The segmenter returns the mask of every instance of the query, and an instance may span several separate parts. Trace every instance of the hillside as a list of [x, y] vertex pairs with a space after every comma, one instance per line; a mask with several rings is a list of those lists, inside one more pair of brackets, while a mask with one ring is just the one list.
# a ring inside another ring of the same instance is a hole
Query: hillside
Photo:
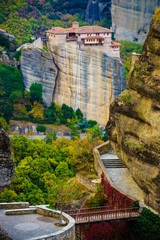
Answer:
[[18, 44], [23, 44], [21, 43], [29, 42], [33, 36], [35, 37], [44, 36], [46, 30], [50, 28], [54, 25], [55, 26], [60, 26], [64, 27], [71, 26], [72, 21], [76, 20], [80, 20], [80, 25], [85, 25], [84, 21], [85, 11], [87, 4], [87, 0], [83, 1], [77, 0], [63, 1], [65, 0], [54, 0], [56, 1], [50, 0], [12, 0], [2, 0], [0, 3], [0, 28], [4, 29], [8, 32], [16, 36], [16, 40]]

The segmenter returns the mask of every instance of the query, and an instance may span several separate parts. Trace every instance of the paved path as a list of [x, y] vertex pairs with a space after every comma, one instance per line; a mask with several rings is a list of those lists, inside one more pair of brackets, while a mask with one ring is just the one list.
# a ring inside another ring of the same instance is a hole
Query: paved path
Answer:
[[[141, 190], [133, 179], [131, 175], [125, 165], [122, 164], [121, 166], [119, 163], [120, 161], [113, 151], [109, 150], [110, 151], [106, 154], [101, 155], [101, 159], [112, 181], [115, 185], [118, 188], [126, 194], [140, 201], [143, 203], [144, 195], [143, 191]], [[118, 164], [117, 162], [118, 159]], [[115, 164], [114, 162], [115, 160]], [[108, 161], [108, 165], [107, 163]], [[121, 167], [118, 167], [119, 166]]]
[[14, 215], [6, 215], [4, 214], [4, 210], [0, 210], [0, 223], [1, 227], [5, 230], [12, 239], [17, 240], [23, 240], [35, 237], [46, 235], [57, 232], [63, 228], [59, 227], [57, 227], [53, 224], [58, 222], [58, 220], [50, 217], [45, 217], [41, 215], [37, 214]]

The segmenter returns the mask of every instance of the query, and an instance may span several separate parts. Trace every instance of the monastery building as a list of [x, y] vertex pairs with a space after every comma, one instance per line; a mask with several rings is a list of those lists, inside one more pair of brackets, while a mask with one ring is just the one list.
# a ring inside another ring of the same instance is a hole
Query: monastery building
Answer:
[[77, 44], [78, 46], [79, 44], [79, 48], [87, 46], [93, 46], [95, 50], [97, 49], [101, 50], [105, 52], [109, 55], [113, 57], [120, 58], [120, 44], [112, 41], [112, 31], [113, 30], [98, 26], [85, 26], [79, 27], [79, 22], [73, 22], [71, 28], [67, 28], [67, 29], [59, 27], [54, 27], [50, 30], [46, 31], [47, 39], [47, 45], [50, 50], [52, 46], [52, 45], [56, 45], [63, 44], [68, 42], [72, 42]]

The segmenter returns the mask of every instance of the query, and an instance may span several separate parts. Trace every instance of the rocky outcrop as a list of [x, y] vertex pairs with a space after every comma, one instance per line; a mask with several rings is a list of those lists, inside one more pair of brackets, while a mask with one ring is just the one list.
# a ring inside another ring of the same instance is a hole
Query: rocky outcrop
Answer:
[[127, 89], [111, 104], [110, 111], [110, 118], [106, 128], [111, 143], [118, 157], [125, 163], [136, 182], [146, 194], [145, 200], [146, 204], [152, 207], [160, 213], [160, 69], [160, 9], [154, 16], [148, 36], [145, 42], [142, 54], [138, 61], [136, 61], [134, 68], [130, 74], [131, 75], [127, 85]]
[[99, 49], [96, 51], [93, 47], [79, 46], [75, 43], [67, 43], [67, 44], [55, 46], [52, 46], [51, 50], [54, 57], [57, 65], [59, 69], [59, 73], [53, 97], [53, 101], [61, 104], [65, 103], [71, 106], [75, 109], [80, 108], [86, 118], [96, 120], [100, 124], [104, 125], [108, 119], [109, 115], [109, 107], [114, 98], [120, 94], [125, 87], [125, 82], [123, 72], [123, 66], [120, 60], [111, 57]]
[[160, 1], [158, 0], [121, 0], [122, 1], [116, 0], [89, 0], [86, 11], [86, 21], [92, 24], [96, 21], [100, 21], [107, 16], [107, 19], [112, 19], [112, 23], [113, 29], [115, 33], [115, 38], [118, 40], [123, 40], [121, 39], [139, 42], [143, 43], [146, 37], [155, 8], [160, 6]]
[[53, 93], [55, 86], [56, 78], [58, 74], [58, 70], [54, 62], [53, 55], [41, 49], [36, 47], [33, 45], [25, 45], [22, 50], [21, 63], [20, 63], [22, 75], [23, 75], [23, 82], [26, 90], [29, 90], [30, 85], [35, 82], [41, 83], [43, 87], [43, 99], [46, 105], [49, 106], [53, 99], [52, 100]]
[[13, 58], [13, 60], [9, 59], [9, 56], [8, 56], [6, 51], [4, 51], [1, 56], [0, 59], [0, 64], [1, 62], [7, 65], [17, 67], [18, 65], [18, 63], [16, 59], [17, 58]]
[[112, 0], [112, 24], [113, 28], [115, 31], [115, 36], [118, 40], [123, 39], [139, 42], [144, 42], [147, 33], [149, 29], [150, 23], [156, 7], [160, 6], [160, 1], [158, 0], [131, 0], [133, 1], [125, 0], [120, 1], [118, 0]]
[[95, 51], [92, 47], [80, 47], [75, 43], [71, 42], [62, 45], [52, 46], [52, 54], [48, 53], [36, 48], [30, 47], [23, 48], [21, 60], [21, 69], [23, 77], [23, 81], [26, 89], [29, 90], [30, 85], [35, 81], [42, 84], [43, 88], [43, 98], [46, 105], [49, 106], [52, 101], [61, 104], [65, 103], [75, 109], [80, 108], [86, 118], [95, 120], [104, 125], [108, 119], [109, 115], [109, 106], [113, 99], [119, 95], [125, 88], [125, 81], [123, 73], [123, 66], [120, 60], [111, 57], [99, 50]]
[[6, 186], [7, 186], [11, 183], [14, 173], [15, 169], [14, 167], [14, 163], [12, 159], [11, 158], [10, 140], [9, 138], [2, 127], [1, 123], [0, 125], [0, 192], [2, 192]]
[[107, 15], [107, 19], [110, 20], [111, 20], [111, 0], [89, 0], [88, 3], [86, 11], [86, 15], [85, 18], [88, 23], [93, 24], [95, 20], [96, 21], [101, 21], [105, 15], [106, 17]]

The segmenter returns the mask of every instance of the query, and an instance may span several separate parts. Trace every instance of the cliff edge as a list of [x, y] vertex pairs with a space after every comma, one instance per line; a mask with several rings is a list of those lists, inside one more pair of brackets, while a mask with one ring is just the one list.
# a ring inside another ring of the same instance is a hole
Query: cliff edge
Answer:
[[150, 206], [160, 213], [160, 9], [158, 9], [153, 17], [148, 35], [144, 45], [143, 51], [140, 59], [136, 62], [132, 71], [131, 71], [126, 90], [110, 105], [110, 117], [106, 127], [112, 147], [113, 147], [118, 157], [125, 163], [136, 182], [146, 194], [145, 199], [146, 204]]
[[0, 125], [0, 194], [4, 189], [4, 188], [8, 186], [11, 182], [14, 175], [15, 168], [14, 163], [11, 157], [10, 140], [8, 136], [3, 129], [1, 123]]

